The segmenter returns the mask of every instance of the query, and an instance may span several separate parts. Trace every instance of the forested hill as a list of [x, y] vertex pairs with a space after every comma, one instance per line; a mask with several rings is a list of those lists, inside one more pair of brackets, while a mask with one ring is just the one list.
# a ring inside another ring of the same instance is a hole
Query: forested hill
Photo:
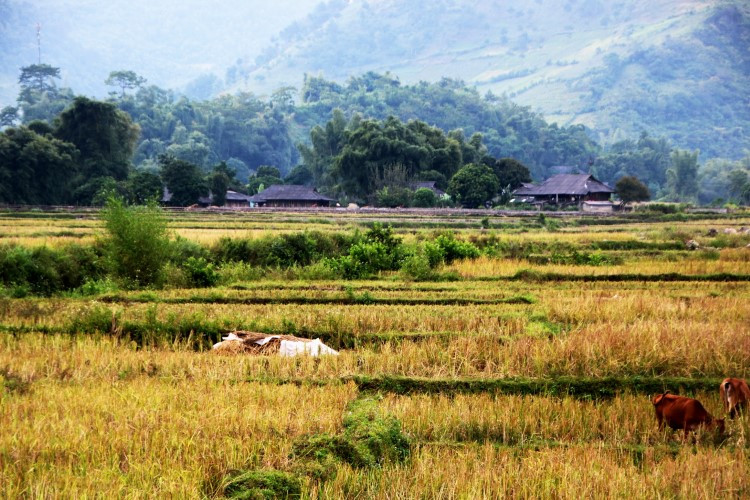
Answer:
[[410, 0], [353, 1], [333, 0], [319, 6], [306, 20], [291, 24], [252, 62], [233, 66], [229, 71], [234, 89], [270, 89], [280, 84], [297, 82], [301, 73], [319, 75], [340, 82], [367, 71], [390, 72], [406, 83], [439, 80], [443, 77], [459, 78], [483, 92], [504, 93], [515, 101], [541, 111], [548, 120], [562, 125], [582, 123], [595, 131], [601, 143], [608, 144], [646, 132], [669, 137], [677, 146], [701, 150], [703, 157], [739, 158], [750, 144], [750, 80], [746, 79], [750, 65], [750, 4], [743, 1], [676, 0], [612, 2], [600, 0], [540, 0], [518, 4], [448, 0], [417, 2]]

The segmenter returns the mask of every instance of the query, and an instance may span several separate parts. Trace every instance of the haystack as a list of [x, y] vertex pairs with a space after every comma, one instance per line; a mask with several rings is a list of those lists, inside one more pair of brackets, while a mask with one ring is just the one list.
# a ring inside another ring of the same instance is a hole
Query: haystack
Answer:
[[313, 356], [326, 355], [338, 355], [338, 352], [322, 343], [320, 339], [308, 339], [287, 335], [273, 335], [255, 332], [235, 331], [222, 338], [222, 341], [213, 346], [214, 350], [224, 353], [262, 355], [294, 356], [304, 354]]

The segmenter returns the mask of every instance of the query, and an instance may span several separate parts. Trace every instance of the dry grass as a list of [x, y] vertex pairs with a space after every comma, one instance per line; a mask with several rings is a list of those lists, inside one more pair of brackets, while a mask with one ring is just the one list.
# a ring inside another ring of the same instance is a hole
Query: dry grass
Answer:
[[[293, 468], [289, 456], [293, 439], [309, 432], [338, 432], [346, 404], [358, 395], [354, 385], [330, 384], [319, 388], [313, 382], [357, 374], [450, 378], [661, 375], [695, 377], [750, 376], [750, 283], [465, 281], [445, 283], [406, 283], [385, 275], [382, 280], [345, 283], [329, 281], [259, 281], [247, 283], [245, 289], [172, 290], [132, 293], [146, 299], [184, 301], [195, 295], [208, 303], [107, 303], [85, 299], [0, 299], [0, 325], [7, 332], [20, 326], [32, 330], [23, 334], [0, 333], [0, 464], [0, 497], [210, 497], [217, 494], [217, 479], [234, 468]], [[380, 406], [399, 419], [416, 444], [410, 462], [368, 470], [338, 466], [336, 477], [320, 485], [305, 479], [305, 496], [315, 498], [513, 498], [646, 497], [714, 498], [750, 496], [747, 436], [748, 420], [731, 422], [728, 440], [719, 446], [703, 435], [696, 445], [656, 429], [652, 407], [645, 396], [623, 393], [609, 400], [589, 401], [565, 397], [492, 395], [385, 395]], [[91, 331], [84, 320], [98, 309], [116, 318], [116, 330], [128, 323], [151, 329], [179, 325], [206, 325], [224, 329], [271, 330], [285, 334], [383, 336], [333, 357], [295, 359], [195, 352], [186, 343], [166, 338], [141, 347], [127, 338]], [[627, 256], [622, 266], [531, 266], [527, 261], [483, 258], [449, 266], [464, 277], [510, 276], [523, 268], [570, 275], [627, 273], [750, 274], [750, 249], [723, 249], [709, 261], [695, 254]], [[222, 236], [255, 236], [307, 229], [333, 231], [383, 217], [352, 214], [325, 215], [310, 223], [300, 214], [184, 214], [170, 216], [175, 232], [207, 244]], [[711, 220], [672, 224], [619, 224], [615, 226], [568, 226], [555, 233], [530, 224], [521, 235], [518, 219], [492, 220], [516, 226], [496, 233], [509, 241], [585, 245], [595, 241], [672, 241], [690, 234], [708, 243], [707, 229], [750, 224], [747, 220]], [[45, 236], [65, 231], [88, 234], [98, 230], [99, 222], [91, 219], [5, 219], [0, 222], [3, 241], [58, 244], [67, 237]], [[365, 297], [413, 300], [416, 305], [338, 304], [220, 304], [209, 299]], [[416, 302], [434, 298], [491, 300], [516, 296], [534, 297], [532, 304], [434, 305]], [[392, 221], [478, 224], [477, 220], [403, 215]], [[297, 378], [312, 382], [301, 386], [248, 383], [247, 378]], [[85, 327], [76, 335], [44, 334], [39, 331], [68, 328], [76, 319]], [[698, 394], [710, 412], [721, 413], [718, 393]], [[416, 341], [388, 340], [388, 334], [439, 334]], [[433, 233], [433, 228], [400, 231], [410, 241]]]
[[157, 370], [151, 376], [119, 381], [93, 380], [84, 382], [44, 380], [34, 382], [32, 394], [4, 398], [0, 411], [0, 421], [6, 431], [0, 434], [0, 494], [3, 498], [34, 497], [80, 498], [84, 496], [111, 497], [199, 497], [210, 479], [237, 468], [285, 468], [288, 464], [292, 441], [300, 435], [311, 432], [337, 432], [345, 404], [353, 397], [353, 388], [345, 386], [318, 389], [230, 383], [206, 378], [173, 379]]

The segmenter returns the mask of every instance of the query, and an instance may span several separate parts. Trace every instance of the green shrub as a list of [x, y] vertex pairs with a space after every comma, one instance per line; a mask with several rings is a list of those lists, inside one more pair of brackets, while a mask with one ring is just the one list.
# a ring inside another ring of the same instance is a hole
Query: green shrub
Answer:
[[438, 202], [437, 196], [431, 189], [427, 188], [420, 188], [415, 191], [413, 196], [412, 203], [414, 207], [423, 208], [431, 208], [436, 206]]
[[445, 261], [445, 250], [438, 244], [434, 242], [425, 242], [422, 248], [423, 251], [428, 260], [430, 268], [436, 268], [440, 265]]
[[452, 233], [439, 235], [435, 240], [435, 243], [442, 249], [445, 262], [449, 264], [456, 260], [467, 259], [467, 258], [471, 259], [479, 257], [481, 252], [473, 243], [456, 240]]
[[381, 271], [399, 269], [406, 255], [401, 239], [394, 236], [392, 226], [384, 226], [379, 223], [374, 223], [370, 230], [366, 232], [362, 240], [351, 245], [348, 254], [338, 258], [325, 260], [326, 265], [332, 269], [336, 274], [346, 279], [356, 279], [368, 277]]
[[215, 262], [243, 262], [254, 266], [267, 267], [281, 267], [304, 266], [320, 260], [326, 257], [333, 258], [346, 254], [354, 243], [362, 239], [358, 231], [351, 234], [328, 234], [316, 231], [265, 237], [257, 239], [245, 239], [221, 238], [211, 249], [211, 254]]
[[170, 257], [171, 261], [179, 265], [186, 261], [189, 257], [202, 258], [207, 260], [211, 258], [210, 253], [207, 248], [197, 243], [180, 236], [176, 236], [175, 240], [170, 244]]
[[102, 214], [107, 235], [104, 239], [107, 257], [113, 273], [116, 277], [124, 281], [127, 286], [145, 286], [157, 283], [161, 277], [161, 271], [171, 251], [166, 219], [160, 207], [153, 202], [145, 206], [126, 206], [121, 198], [110, 197]]
[[232, 499], [249, 499], [256, 500], [285, 498], [286, 499], [301, 498], [302, 485], [299, 478], [289, 473], [273, 470], [255, 470], [251, 471], [237, 471], [229, 474], [223, 484], [223, 492], [226, 497]]
[[196, 258], [191, 256], [184, 262], [183, 267], [186, 273], [190, 285], [196, 287], [212, 287], [219, 281], [219, 275], [212, 264], [208, 262], [205, 258], [201, 257]]
[[96, 247], [73, 245], [56, 249], [45, 247], [28, 248], [14, 245], [2, 245], [0, 249], [0, 284], [12, 289], [15, 296], [31, 294], [48, 296], [59, 292], [78, 288], [88, 281], [100, 279], [104, 273]]
[[252, 281], [262, 278], [263, 274], [263, 270], [244, 262], [225, 262], [218, 267], [219, 283], [227, 285], [228, 284], [246, 281]]

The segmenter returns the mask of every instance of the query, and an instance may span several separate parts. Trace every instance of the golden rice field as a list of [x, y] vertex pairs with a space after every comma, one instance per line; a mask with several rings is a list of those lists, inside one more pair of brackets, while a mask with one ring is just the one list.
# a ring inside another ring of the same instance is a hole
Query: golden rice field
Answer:
[[[698, 398], [714, 416], [724, 416], [717, 384], [725, 377], [750, 377], [750, 234], [708, 234], [709, 229], [750, 227], [750, 217], [649, 221], [625, 220], [606, 225], [584, 220], [560, 220], [555, 228], [537, 224], [534, 217], [490, 217], [489, 228], [481, 229], [480, 217], [352, 214], [242, 214], [188, 213], [169, 215], [173, 233], [209, 246], [223, 236], [242, 238], [305, 230], [326, 232], [362, 229], [375, 218], [393, 222], [397, 235], [411, 242], [448, 230], [467, 240], [492, 237], [506, 245], [564, 243], [586, 249], [607, 241], [600, 255], [617, 257], [605, 265], [545, 263], [537, 259], [495, 256], [455, 262], [441, 269], [451, 280], [415, 282], [394, 271], [360, 282], [302, 278], [298, 272], [272, 268], [256, 279], [232, 278], [211, 289], [116, 290], [91, 296], [69, 295], [0, 299], [0, 498], [221, 498], [227, 493], [225, 478], [236, 470], [283, 471], [300, 480], [302, 498], [734, 498], [750, 496], [750, 416], [729, 421], [724, 437], [702, 432], [690, 437], [657, 428], [649, 391], [667, 389]], [[370, 467], [328, 461], [323, 477], [303, 469], [296, 444], [313, 434], [344, 434], [351, 403], [372, 396], [379, 412], [398, 421], [411, 451], [404, 461], [387, 460]], [[95, 214], [0, 214], [0, 242], [34, 246], [93, 243], [101, 229]], [[219, 354], [209, 349], [220, 334], [236, 329], [317, 337], [340, 351], [340, 356], [290, 358]], [[703, 248], [693, 251], [663, 244], [695, 239]]]

